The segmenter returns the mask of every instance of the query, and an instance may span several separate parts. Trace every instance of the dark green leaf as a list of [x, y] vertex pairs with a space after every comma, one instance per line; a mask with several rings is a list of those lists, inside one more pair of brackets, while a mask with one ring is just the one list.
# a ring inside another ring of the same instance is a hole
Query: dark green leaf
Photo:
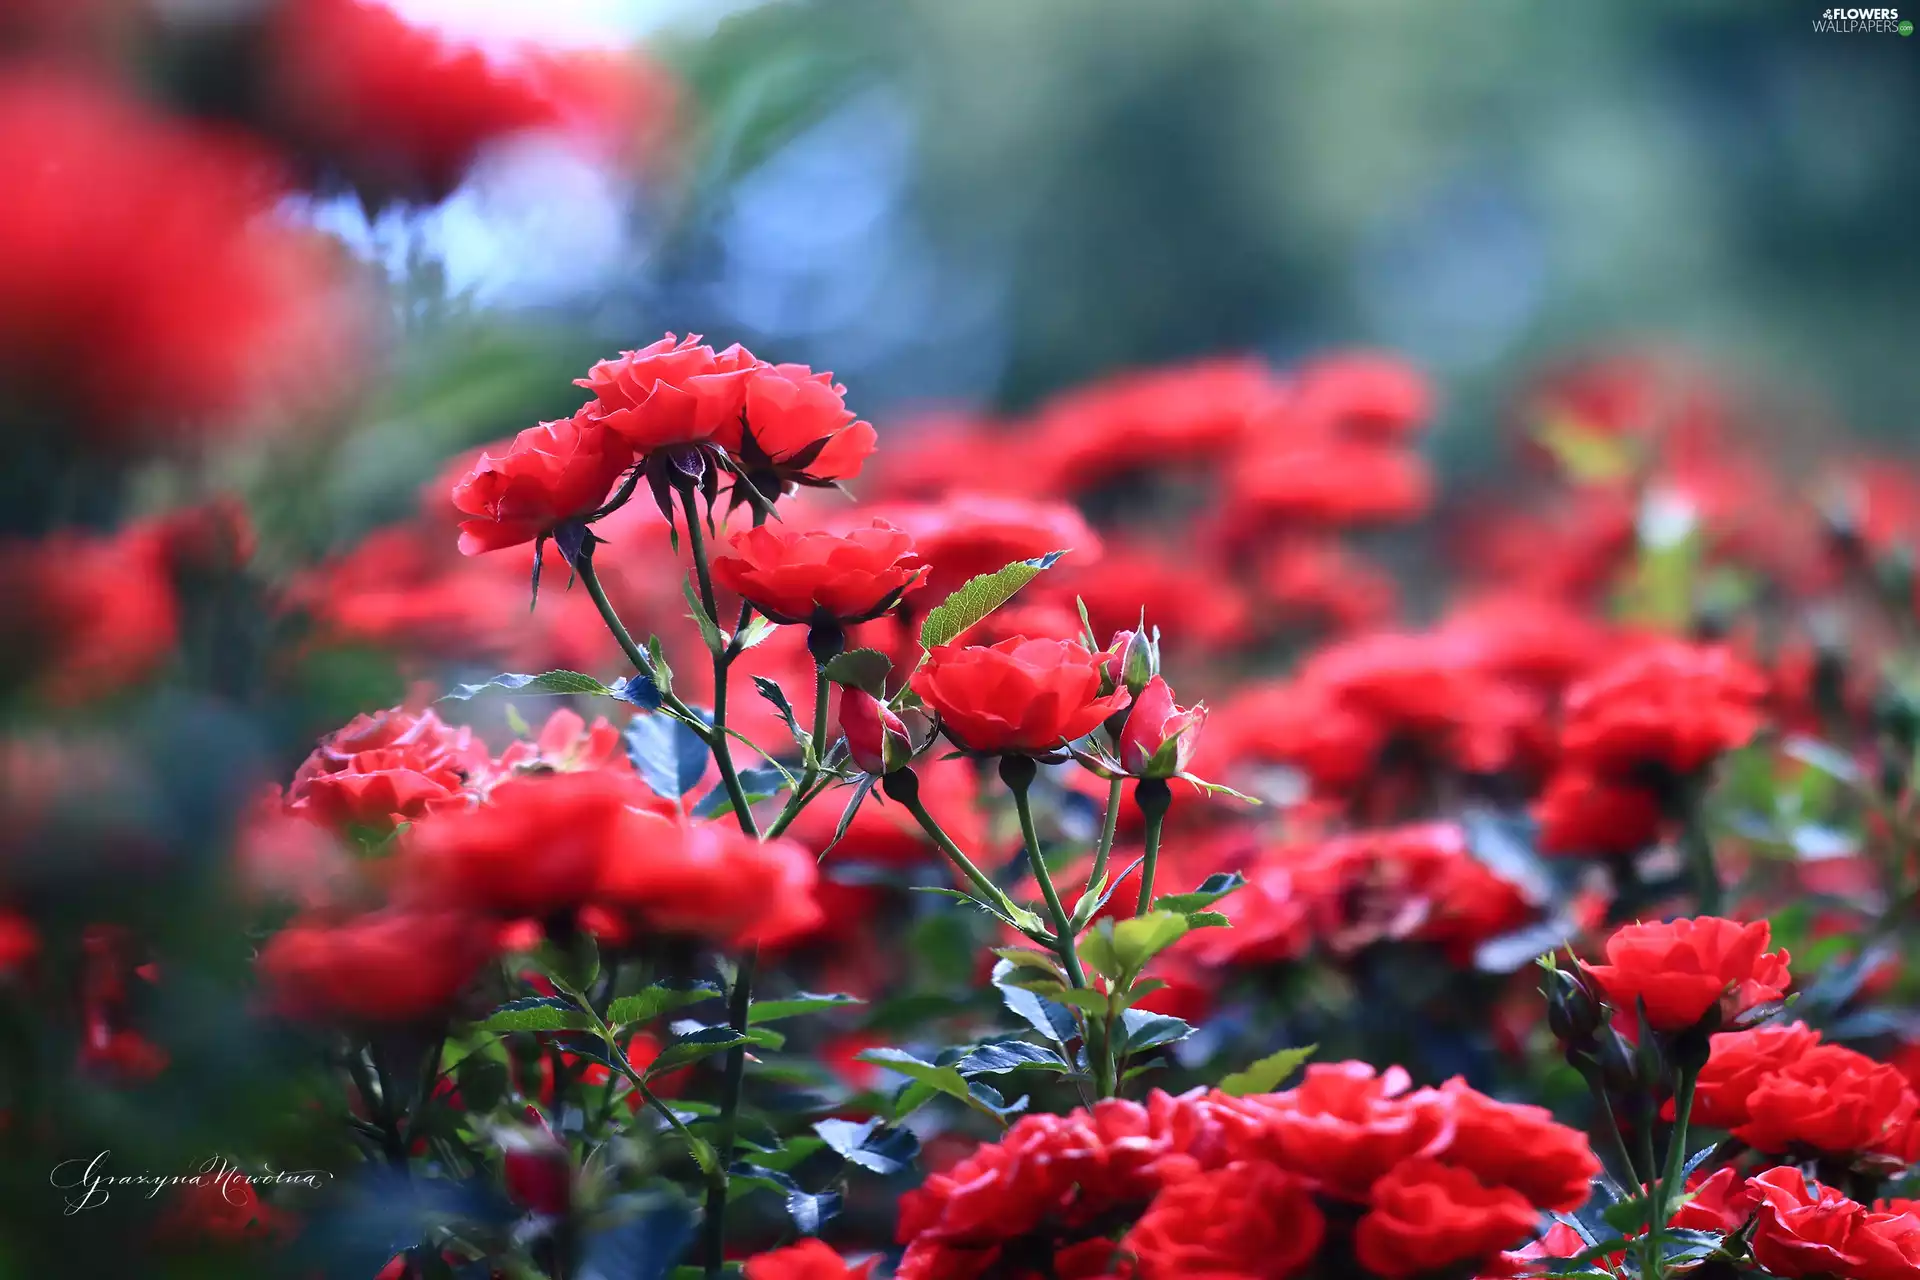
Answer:
[[[747, 801], [751, 805], [775, 796], [787, 787], [792, 780], [792, 775], [782, 768], [770, 764], [738, 770], [738, 777]], [[695, 817], [708, 818], [725, 816], [733, 811], [732, 799], [723, 784], [712, 788], [695, 806], [693, 812]]]
[[1163, 895], [1153, 901], [1152, 908], [1156, 911], [1166, 911], [1184, 915], [1203, 910], [1244, 885], [1247, 881], [1237, 871], [1211, 874], [1200, 886], [1190, 893]]
[[964, 1077], [1012, 1071], [1028, 1067], [1057, 1072], [1071, 1072], [1071, 1065], [1055, 1050], [1021, 1041], [1004, 1041], [977, 1046], [955, 1064], [955, 1069]]
[[677, 799], [691, 791], [706, 774], [710, 759], [710, 750], [692, 728], [665, 715], [635, 715], [623, 735], [628, 757], [651, 789], [661, 796]]
[[621, 698], [627, 696], [620, 690], [606, 685], [593, 677], [572, 670], [555, 670], [537, 674], [502, 674], [482, 683], [461, 685], [443, 696], [441, 700], [469, 700], [489, 690], [500, 689], [534, 695], [556, 696], [587, 694]]
[[819, 994], [803, 992], [789, 998], [753, 1002], [749, 1011], [749, 1025], [756, 1025], [798, 1015], [834, 1008], [866, 1003], [862, 999], [844, 994]]
[[667, 1013], [704, 1001], [718, 998], [722, 994], [715, 984], [704, 982], [691, 982], [683, 984], [662, 983], [651, 986], [637, 993], [616, 999], [607, 1011], [606, 1020], [615, 1028], [648, 1023]]
[[1124, 1030], [1123, 1051], [1132, 1053], [1185, 1039], [1192, 1034], [1193, 1028], [1182, 1019], [1141, 1010], [1130, 1009], [1121, 1014]]
[[668, 1043], [654, 1062], [649, 1065], [645, 1073], [649, 1079], [668, 1073], [715, 1054], [749, 1042], [749, 1037], [736, 1033], [730, 1027], [718, 1026], [707, 1028], [676, 1038]]
[[892, 662], [885, 654], [871, 648], [861, 648], [841, 652], [826, 663], [826, 673], [830, 682], [864, 691], [877, 698], [885, 698], [885, 682], [892, 669]]
[[522, 1032], [579, 1030], [591, 1027], [591, 1019], [582, 1011], [564, 1000], [550, 997], [530, 997], [501, 1004], [481, 1025], [481, 1029], [496, 1032]]

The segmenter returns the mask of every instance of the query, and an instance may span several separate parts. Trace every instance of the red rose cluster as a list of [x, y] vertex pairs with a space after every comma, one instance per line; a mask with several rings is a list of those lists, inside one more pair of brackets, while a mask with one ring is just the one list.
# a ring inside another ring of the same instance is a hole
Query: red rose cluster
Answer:
[[1145, 1105], [1111, 1099], [1065, 1116], [1031, 1116], [902, 1200], [899, 1235], [907, 1250], [896, 1273], [903, 1280], [970, 1280], [974, 1277], [1091, 1277], [1125, 1274], [1148, 1280], [1214, 1275], [1284, 1279], [1320, 1268], [1390, 1280], [1479, 1265], [1528, 1240], [1543, 1209], [1568, 1209], [1583, 1203], [1599, 1166], [1579, 1134], [1552, 1121], [1543, 1109], [1497, 1102], [1453, 1081], [1438, 1089], [1411, 1089], [1404, 1072], [1346, 1063], [1310, 1067], [1302, 1085], [1286, 1092], [1235, 1098], [1215, 1092], [1150, 1095]]
[[1798, 1023], [1768, 1025], [1712, 1036], [1710, 1058], [1700, 1074], [1694, 1109], [1695, 1122], [1726, 1130], [1757, 1152], [1787, 1160], [1816, 1155], [1828, 1168], [1839, 1162], [1881, 1171], [1898, 1171], [1920, 1160], [1920, 1100], [1905, 1075], [1897, 1068], [1842, 1045], [1822, 1043], [1821, 1033]]
[[768, 364], [737, 345], [717, 353], [692, 334], [682, 341], [670, 333], [656, 344], [596, 363], [579, 383], [595, 396], [571, 417], [526, 428], [499, 452], [485, 451], [453, 489], [453, 504], [469, 518], [461, 524], [461, 550], [471, 555], [545, 538], [561, 526], [591, 518], [629, 467], [647, 467], [665, 511], [669, 463], [683, 476], [701, 474], [700, 451], [712, 451], [734, 471], [746, 492], [769, 501], [791, 485], [831, 485], [856, 475], [875, 443], [874, 430], [844, 407], [844, 387], [802, 365]]
[[[395, 709], [359, 718], [323, 742], [297, 772], [276, 820], [257, 824], [240, 856], [257, 883], [299, 887], [310, 912], [268, 943], [260, 964], [281, 1008], [300, 1016], [361, 1022], [410, 1021], [444, 1010], [517, 922], [561, 921], [589, 928], [611, 946], [642, 936], [691, 938], [725, 946], [787, 943], [808, 933], [820, 922], [814, 859], [791, 840], [759, 841], [727, 821], [690, 819], [673, 803], [653, 794], [619, 749], [618, 736], [604, 720], [589, 727], [574, 712], [557, 711], [535, 741], [517, 741], [495, 758], [469, 729], [448, 726], [432, 713]], [[284, 861], [311, 857], [311, 845], [292, 839], [287, 826], [365, 842], [380, 855], [350, 871], [336, 860], [317, 872]], [[387, 968], [405, 972], [405, 981], [370, 981]], [[369, 912], [355, 908], [383, 895], [387, 904]]]

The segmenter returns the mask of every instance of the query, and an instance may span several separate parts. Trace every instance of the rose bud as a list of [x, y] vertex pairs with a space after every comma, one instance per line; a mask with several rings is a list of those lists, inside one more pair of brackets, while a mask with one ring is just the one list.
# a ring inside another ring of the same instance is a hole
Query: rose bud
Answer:
[[570, 1206], [572, 1187], [572, 1163], [568, 1148], [547, 1130], [505, 1130], [497, 1136], [503, 1151], [503, 1169], [506, 1192], [513, 1202], [535, 1213], [550, 1216], [563, 1216]]
[[1144, 685], [1134, 702], [1119, 740], [1120, 761], [1129, 775], [1140, 778], [1167, 779], [1185, 771], [1192, 757], [1207, 713], [1204, 703], [1181, 709], [1174, 703], [1171, 689], [1162, 677], [1155, 675]]
[[855, 687], [840, 686], [837, 714], [853, 761], [869, 775], [883, 776], [905, 766], [913, 754], [911, 740], [904, 722], [873, 695]]
[[1160, 660], [1157, 636], [1149, 634], [1144, 626], [1140, 629], [1117, 632], [1111, 640], [1104, 669], [1114, 688], [1124, 687], [1136, 697], [1150, 680], [1159, 674]]

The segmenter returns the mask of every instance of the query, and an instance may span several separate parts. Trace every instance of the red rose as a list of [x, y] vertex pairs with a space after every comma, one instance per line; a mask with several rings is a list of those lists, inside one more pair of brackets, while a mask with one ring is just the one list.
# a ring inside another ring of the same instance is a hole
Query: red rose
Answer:
[[1742, 1227], [1751, 1215], [1759, 1199], [1759, 1191], [1743, 1180], [1735, 1170], [1729, 1167], [1720, 1169], [1709, 1177], [1690, 1181], [1687, 1190], [1690, 1200], [1672, 1215], [1669, 1225], [1683, 1229], [1732, 1233]]
[[1860, 1280], [1907, 1280], [1920, 1273], [1920, 1215], [1910, 1210], [1896, 1213], [1869, 1213], [1862, 1218], [1848, 1242], [1850, 1251], [1861, 1261], [1856, 1273]]
[[762, 841], [741, 832], [733, 820], [688, 821], [658, 812], [632, 812], [606, 862], [596, 901], [646, 930], [705, 939], [731, 947], [754, 943], [773, 947], [797, 939], [818, 926], [824, 917], [815, 895], [817, 869], [815, 857], [791, 839]]
[[1607, 778], [1633, 778], [1654, 767], [1678, 776], [1692, 775], [1719, 755], [1748, 742], [1762, 723], [1759, 704], [1768, 689], [1765, 677], [1724, 648], [1663, 640], [1633, 652], [1571, 687], [1566, 694], [1562, 744], [1570, 762]]
[[471, 785], [491, 764], [485, 748], [466, 727], [449, 727], [431, 710], [415, 713], [397, 708], [357, 717], [323, 741], [296, 772], [288, 793], [288, 806], [337, 831], [360, 828], [382, 833], [398, 822], [415, 820], [435, 808], [463, 802]]
[[1584, 1134], [1556, 1122], [1547, 1109], [1533, 1105], [1495, 1101], [1454, 1079], [1440, 1090], [1452, 1107], [1454, 1137], [1438, 1158], [1471, 1171], [1486, 1185], [1513, 1188], [1538, 1208], [1571, 1212], [1586, 1202], [1601, 1166]]
[[1313, 1259], [1325, 1234], [1325, 1220], [1304, 1181], [1270, 1164], [1254, 1161], [1237, 1163], [1175, 1182], [1161, 1191], [1122, 1242], [1135, 1255], [1137, 1280], [1284, 1280], [1301, 1272]]
[[72, 705], [104, 697], [153, 675], [175, 649], [179, 631], [180, 612], [162, 525], [145, 524], [108, 536], [59, 532], [36, 541], [0, 542], [0, 598], [8, 602], [0, 617], [0, 662], [5, 664], [4, 691], [21, 678], [36, 693], [57, 705]]
[[493, 949], [493, 933], [466, 915], [387, 910], [340, 922], [297, 921], [268, 941], [258, 961], [262, 979], [278, 1011], [296, 1018], [376, 1024], [417, 1021], [446, 1010]]
[[1826, 1155], [1879, 1154], [1903, 1168], [1915, 1154], [1914, 1120], [1920, 1104], [1899, 1070], [1840, 1045], [1819, 1044], [1779, 1063], [1774, 1071], [1761, 1077], [1747, 1099], [1747, 1121], [1732, 1128], [1732, 1134], [1761, 1152], [1780, 1153], [1808, 1148]]
[[568, 1147], [545, 1128], [532, 1129], [501, 1129], [495, 1135], [502, 1149], [502, 1173], [508, 1198], [515, 1204], [538, 1214], [560, 1216], [567, 1212], [572, 1202], [573, 1167]]
[[743, 412], [722, 424], [715, 437], [763, 494], [772, 499], [785, 484], [824, 486], [857, 476], [866, 457], [874, 452], [878, 436], [869, 422], [857, 421], [844, 404], [845, 388], [834, 382], [829, 372], [816, 373], [800, 364], [759, 365], [745, 378]]
[[851, 623], [869, 620], [892, 608], [904, 594], [919, 588], [927, 572], [914, 555], [912, 537], [877, 519], [871, 526], [842, 536], [821, 532], [797, 532], [786, 526], [765, 525], [733, 534], [711, 564], [714, 580], [743, 597], [773, 621], [792, 624], [823, 622]]
[[1207, 713], [1204, 702], [1185, 709], [1174, 704], [1172, 691], [1164, 679], [1156, 674], [1134, 699], [1119, 741], [1120, 759], [1125, 772], [1136, 777], [1168, 778], [1188, 770]]
[[1402, 1162], [1442, 1151], [1452, 1139], [1451, 1107], [1431, 1089], [1409, 1093], [1410, 1077], [1398, 1066], [1380, 1073], [1364, 1062], [1309, 1065], [1301, 1085], [1285, 1093], [1222, 1103], [1224, 1108], [1255, 1126], [1262, 1149], [1271, 1151], [1277, 1163], [1312, 1180], [1323, 1194], [1365, 1204], [1375, 1183]]
[[1767, 1170], [1749, 1179], [1748, 1188], [1760, 1196], [1757, 1219], [1751, 1242], [1753, 1256], [1770, 1274], [1794, 1280], [1805, 1277], [1862, 1276], [1861, 1259], [1848, 1245], [1866, 1216], [1865, 1208], [1834, 1189], [1808, 1182], [1796, 1168], [1784, 1166]]
[[1129, 703], [1124, 689], [1102, 697], [1102, 659], [1075, 642], [1014, 638], [990, 647], [949, 645], [932, 648], [927, 663], [912, 677], [912, 687], [941, 717], [943, 728], [958, 746], [977, 754], [1045, 754], [1088, 733]]
[[878, 699], [860, 689], [842, 686], [838, 697], [837, 718], [845, 735], [851, 757], [856, 765], [869, 774], [882, 775], [904, 766], [912, 755], [912, 747], [904, 722]]
[[1710, 1058], [1699, 1074], [1692, 1112], [1692, 1123], [1730, 1130], [1747, 1123], [1752, 1116], [1751, 1097], [1762, 1080], [1791, 1066], [1821, 1042], [1821, 1034], [1802, 1023], [1770, 1023], [1744, 1031], [1717, 1033], [1710, 1038]]
[[472, 518], [461, 522], [459, 544], [462, 554], [472, 555], [533, 541], [552, 533], [557, 527], [590, 514], [604, 502], [623, 471], [634, 461], [633, 446], [613, 432], [590, 404], [568, 418], [539, 424], [521, 431], [501, 454], [484, 453], [451, 492], [454, 506]]
[[484, 803], [472, 808], [439, 814], [408, 829], [401, 840], [401, 875], [411, 902], [487, 912], [510, 918], [540, 918], [584, 904], [594, 895], [611, 860], [630, 842], [643, 837], [634, 806], [654, 799], [636, 774], [610, 770], [517, 775], [492, 787]]
[[1641, 787], [1606, 782], [1578, 771], [1564, 770], [1555, 773], [1533, 810], [1540, 824], [1539, 847], [1543, 853], [1591, 857], [1634, 854], [1652, 844], [1659, 836], [1663, 812], [1657, 797]]
[[1422, 514], [1432, 501], [1432, 482], [1424, 461], [1415, 454], [1382, 445], [1334, 440], [1288, 442], [1261, 447], [1238, 459], [1232, 471], [1226, 526], [1239, 538], [1250, 538], [1273, 524], [1314, 527], [1334, 527], [1407, 521]]
[[1536, 1230], [1537, 1212], [1524, 1196], [1514, 1190], [1484, 1186], [1471, 1172], [1420, 1157], [1402, 1162], [1372, 1186], [1370, 1211], [1360, 1220], [1354, 1239], [1356, 1256], [1371, 1274], [1390, 1280], [1445, 1271], [1451, 1265], [1486, 1261], [1528, 1239]]
[[692, 334], [677, 342], [671, 332], [657, 343], [596, 364], [575, 384], [591, 390], [609, 431], [640, 456], [671, 446], [703, 444], [737, 423], [744, 406], [747, 377], [763, 363], [737, 344], [717, 354]]
[[746, 1280], [864, 1280], [872, 1274], [878, 1258], [856, 1265], [847, 1263], [835, 1250], [816, 1238], [808, 1238], [791, 1247], [762, 1253], [747, 1260], [745, 1267]]
[[1295, 377], [1295, 391], [1287, 412], [1301, 425], [1302, 434], [1317, 437], [1341, 436], [1352, 439], [1385, 442], [1403, 440], [1419, 432], [1433, 412], [1433, 394], [1424, 376], [1398, 357], [1382, 353], [1356, 351], [1325, 357], [1300, 368]]
[[1767, 952], [1771, 928], [1765, 919], [1748, 924], [1708, 916], [1663, 923], [1636, 924], [1622, 927], [1609, 938], [1605, 947], [1608, 964], [1586, 966], [1616, 1009], [1631, 1022], [1639, 1000], [1645, 999], [1649, 1023], [1655, 1031], [1675, 1032], [1691, 1028], [1716, 1009], [1722, 1024], [1761, 1004], [1783, 998], [1791, 981], [1787, 951]]

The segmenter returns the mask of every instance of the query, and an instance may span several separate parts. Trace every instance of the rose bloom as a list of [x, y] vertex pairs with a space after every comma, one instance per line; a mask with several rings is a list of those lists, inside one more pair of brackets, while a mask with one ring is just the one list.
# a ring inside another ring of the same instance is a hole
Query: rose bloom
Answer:
[[[1867, 1277], [1863, 1259], [1851, 1248], [1852, 1238], [1860, 1232], [1868, 1211], [1837, 1190], [1807, 1181], [1797, 1169], [1783, 1166], [1767, 1170], [1749, 1180], [1747, 1189], [1759, 1195], [1758, 1214], [1751, 1244], [1754, 1257], [1772, 1275], [1789, 1278], [1842, 1276]], [[1911, 1275], [1910, 1271], [1898, 1271], [1888, 1275]]]
[[877, 616], [923, 583], [927, 571], [914, 556], [912, 537], [877, 519], [870, 527], [843, 534], [792, 531], [785, 526], [764, 525], [734, 533], [711, 563], [715, 581], [746, 599], [770, 619], [780, 623], [857, 622]]
[[1433, 393], [1425, 377], [1399, 357], [1385, 353], [1354, 351], [1323, 357], [1299, 368], [1286, 410], [1300, 434], [1311, 438], [1336, 437], [1385, 443], [1405, 440], [1421, 431], [1433, 413]]
[[1592, 1180], [1602, 1169], [1584, 1134], [1557, 1122], [1546, 1108], [1528, 1104], [1497, 1101], [1472, 1089], [1457, 1078], [1444, 1083], [1440, 1091], [1451, 1109], [1455, 1133], [1439, 1159], [1470, 1170], [1484, 1184], [1512, 1188], [1537, 1207], [1570, 1212], [1584, 1204], [1590, 1195]]
[[1381, 445], [1326, 440], [1320, 441], [1287, 441], [1255, 447], [1236, 461], [1230, 475], [1228, 501], [1220, 519], [1223, 536], [1232, 545], [1248, 544], [1277, 525], [1292, 528], [1335, 528], [1409, 521], [1423, 514], [1432, 502], [1432, 482], [1424, 461], [1416, 454]]
[[799, 939], [819, 926], [825, 917], [816, 899], [817, 868], [815, 857], [790, 838], [763, 841], [741, 832], [733, 818], [692, 822], [662, 811], [633, 811], [616, 846], [610, 849], [595, 900], [617, 923], [648, 931], [709, 940], [722, 946], [779, 946]]
[[1176, 1181], [1161, 1191], [1125, 1238], [1122, 1246], [1134, 1255], [1137, 1280], [1193, 1280], [1197, 1277], [1243, 1276], [1279, 1280], [1299, 1274], [1312, 1261], [1325, 1234], [1325, 1221], [1305, 1181], [1267, 1163], [1253, 1161], [1230, 1164], [1216, 1170]]
[[454, 506], [471, 517], [460, 524], [459, 547], [463, 554], [474, 555], [537, 540], [551, 534], [558, 526], [586, 517], [604, 502], [621, 474], [633, 461], [633, 449], [587, 406], [569, 418], [539, 424], [521, 431], [501, 454], [484, 453], [451, 493]]
[[1102, 697], [1102, 658], [1074, 642], [1014, 638], [990, 647], [949, 645], [932, 648], [927, 663], [912, 678], [912, 688], [940, 715], [944, 731], [965, 750], [978, 754], [1044, 754], [1088, 733], [1129, 703], [1124, 689]]
[[1658, 798], [1642, 787], [1606, 782], [1574, 769], [1555, 772], [1533, 810], [1540, 825], [1538, 846], [1543, 853], [1587, 857], [1631, 855], [1651, 845], [1659, 836], [1663, 816]]
[[871, 424], [858, 420], [844, 405], [845, 387], [834, 382], [830, 372], [816, 372], [801, 364], [760, 365], [745, 377], [743, 412], [720, 425], [715, 438], [767, 498], [774, 498], [782, 485], [826, 486], [858, 476], [865, 459], [874, 452], [878, 436]]
[[1586, 966], [1621, 1016], [1632, 1022], [1639, 999], [1646, 1002], [1648, 1022], [1655, 1031], [1674, 1032], [1691, 1028], [1716, 1009], [1722, 1024], [1757, 1006], [1783, 998], [1791, 982], [1788, 951], [1767, 951], [1771, 926], [1764, 920], [1746, 924], [1711, 916], [1660, 923], [1626, 925], [1615, 932], [1604, 945], [1608, 964]]
[[8, 602], [0, 618], [0, 657], [5, 659], [7, 686], [20, 679], [35, 693], [55, 705], [70, 706], [103, 697], [152, 676], [175, 650], [181, 616], [166, 546], [155, 525], [143, 523], [111, 536], [60, 532], [35, 541], [0, 542], [0, 598]]
[[1710, 1059], [1702, 1069], [1697, 1082], [1692, 1115], [1694, 1123], [1729, 1130], [1747, 1123], [1752, 1116], [1751, 1097], [1761, 1081], [1800, 1060], [1821, 1041], [1821, 1034], [1799, 1022], [1781, 1023], [1774, 1022], [1743, 1031], [1717, 1033], [1710, 1038]]
[[358, 827], [378, 833], [391, 829], [396, 823], [416, 819], [433, 808], [463, 803], [472, 784], [489, 768], [491, 758], [469, 728], [447, 726], [431, 709], [416, 713], [397, 707], [355, 719], [323, 740], [296, 772], [287, 796], [289, 807], [338, 832]]
[[1913, 1132], [1920, 1103], [1899, 1070], [1840, 1045], [1820, 1044], [1780, 1063], [1775, 1071], [1760, 1078], [1747, 1100], [1748, 1118], [1731, 1132], [1758, 1151], [1774, 1153], [1811, 1149], [1826, 1155], [1880, 1155], [1902, 1168], [1920, 1153], [1920, 1135]]
[[647, 836], [634, 806], [664, 806], [633, 772], [606, 769], [556, 773], [524, 773], [496, 784], [479, 806], [438, 814], [409, 828], [402, 837], [400, 870], [407, 900], [420, 904], [493, 913], [500, 916], [540, 918], [585, 904], [598, 891], [609, 864], [627, 844]]
[[[1162, 677], [1155, 675], [1134, 700], [1119, 740], [1120, 763], [1131, 776], [1164, 778], [1185, 772], [1190, 765], [1207, 714], [1204, 702], [1185, 709], [1175, 705], [1171, 689]], [[1163, 760], [1160, 753], [1171, 743], [1171, 754]]]
[[1390, 1280], [1441, 1272], [1451, 1265], [1488, 1260], [1527, 1239], [1536, 1230], [1537, 1212], [1524, 1196], [1509, 1189], [1484, 1186], [1471, 1172], [1422, 1158], [1404, 1161], [1372, 1186], [1371, 1207], [1355, 1232], [1355, 1254], [1370, 1274]]
[[1260, 1146], [1281, 1166], [1310, 1178], [1324, 1195], [1366, 1204], [1374, 1184], [1403, 1161], [1442, 1152], [1452, 1137], [1452, 1127], [1445, 1099], [1433, 1090], [1410, 1091], [1411, 1080], [1403, 1068], [1392, 1067], [1381, 1073], [1366, 1063], [1309, 1064], [1301, 1084], [1283, 1093], [1221, 1102], [1231, 1116], [1252, 1129]]
[[493, 930], [463, 913], [426, 913], [389, 909], [337, 922], [318, 918], [298, 920], [273, 937], [263, 949], [258, 962], [262, 983], [276, 1011], [301, 1020], [363, 1024], [406, 1023], [444, 1013], [495, 948]]
[[978, 494], [955, 494], [938, 503], [888, 504], [864, 510], [859, 519], [883, 519], [910, 535], [921, 560], [930, 567], [926, 589], [919, 602], [925, 607], [935, 606], [973, 577], [997, 571], [1010, 563], [1064, 550], [1072, 552], [1067, 562], [1076, 567], [1088, 566], [1102, 555], [1102, 543], [1077, 510], [1066, 504]]
[[1767, 692], [1766, 678], [1724, 648], [1661, 640], [1624, 656], [1567, 690], [1562, 745], [1570, 762], [1606, 777], [1631, 778], [1654, 768], [1681, 778], [1697, 772], [1720, 754], [1748, 743], [1762, 723], [1760, 702]]
[[1095, 634], [1104, 635], [1138, 626], [1143, 608], [1148, 619], [1178, 619], [1164, 643], [1171, 649], [1205, 654], [1237, 646], [1253, 637], [1252, 610], [1244, 586], [1227, 575], [1195, 570], [1205, 562], [1197, 551], [1181, 547], [1152, 547], [1136, 544], [1116, 544], [1109, 540], [1099, 561], [1084, 565], [1076, 553], [1026, 589], [1035, 602], [1051, 603], [1072, 621], [1072, 635], [1079, 635], [1077, 599], [1084, 603]]
[[867, 1280], [877, 1264], [878, 1258], [856, 1265], [847, 1263], [837, 1252], [817, 1238], [808, 1238], [793, 1246], [759, 1254], [745, 1262], [746, 1280]]
[[639, 455], [674, 446], [699, 444], [714, 439], [717, 433], [736, 428], [745, 404], [747, 378], [763, 364], [738, 343], [718, 353], [691, 334], [679, 341], [671, 332], [654, 344], [597, 363], [575, 384], [590, 390], [609, 430]]

